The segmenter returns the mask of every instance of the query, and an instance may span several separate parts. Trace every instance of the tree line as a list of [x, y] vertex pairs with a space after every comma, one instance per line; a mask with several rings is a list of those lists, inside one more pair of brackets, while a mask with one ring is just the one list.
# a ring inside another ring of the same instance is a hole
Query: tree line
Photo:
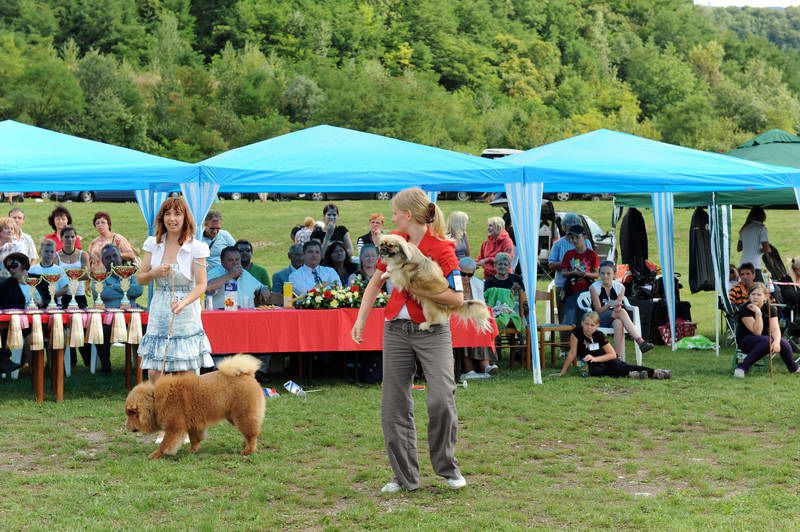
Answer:
[[747, 138], [772, 127], [796, 131], [800, 118], [800, 10], [712, 9], [694, 6], [690, 0], [448, 0], [13, 0], [0, 2], [0, 117], [187, 161], [196, 161], [238, 146], [321, 123], [347, 127], [474, 154], [486, 147], [528, 148], [604, 127], [705, 150], [728, 151]]

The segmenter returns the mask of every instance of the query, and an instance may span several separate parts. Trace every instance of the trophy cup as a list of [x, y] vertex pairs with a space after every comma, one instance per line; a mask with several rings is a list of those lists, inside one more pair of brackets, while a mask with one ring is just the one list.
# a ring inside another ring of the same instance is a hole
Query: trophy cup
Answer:
[[36, 292], [37, 294], [36, 286], [41, 282], [42, 278], [37, 276], [26, 276], [25, 281], [29, 288], [29, 299], [26, 308], [29, 310], [34, 310], [38, 309], [36, 302]]
[[90, 273], [90, 277], [94, 282], [94, 289], [97, 295], [94, 303], [94, 307], [100, 309], [106, 308], [102, 299], [101, 294], [105, 280], [111, 275], [110, 272], [104, 271], [94, 271]]
[[61, 277], [61, 273], [48, 273], [41, 276], [48, 284], [48, 290], [50, 297], [50, 301], [47, 308], [51, 311], [58, 308], [55, 301], [55, 295], [57, 288], [57, 284]]
[[78, 287], [79, 280], [87, 271], [83, 268], [64, 268], [65, 273], [69, 279], [69, 290], [71, 298], [68, 308], [69, 311], [76, 311], [79, 307], [75, 298]]
[[130, 265], [113, 265], [112, 269], [115, 275], [120, 278], [120, 285], [123, 295], [120, 304], [120, 308], [126, 309], [131, 307], [127, 293], [130, 287], [130, 277], [137, 273], [138, 269], [136, 266]]

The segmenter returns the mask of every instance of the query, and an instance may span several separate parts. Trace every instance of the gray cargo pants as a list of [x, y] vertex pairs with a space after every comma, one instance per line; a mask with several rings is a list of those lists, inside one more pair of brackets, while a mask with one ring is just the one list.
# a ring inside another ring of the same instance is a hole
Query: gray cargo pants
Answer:
[[455, 404], [454, 359], [449, 325], [437, 325], [426, 331], [420, 331], [417, 324], [409, 320], [393, 320], [385, 322], [384, 335], [382, 400], [381, 404], [382, 424], [386, 449], [396, 482], [405, 489], [413, 490], [419, 487], [419, 466], [417, 457], [416, 434], [413, 412], [412, 384], [416, 368], [416, 359], [420, 360], [426, 379], [426, 391], [429, 420], [428, 429], [428, 441], [430, 457], [435, 473], [446, 478], [454, 478], [460, 475], [455, 456], [455, 448], [458, 419]]

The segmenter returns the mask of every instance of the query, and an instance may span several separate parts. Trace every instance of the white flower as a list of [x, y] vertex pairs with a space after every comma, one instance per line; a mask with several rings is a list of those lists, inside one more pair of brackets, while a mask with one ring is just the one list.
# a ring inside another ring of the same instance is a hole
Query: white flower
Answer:
[[330, 304], [331, 308], [336, 308], [339, 306], [339, 302], [336, 300], [332, 300]]
[[323, 299], [321, 296], [316, 296], [314, 299], [315, 302], [317, 303], [321, 303]]

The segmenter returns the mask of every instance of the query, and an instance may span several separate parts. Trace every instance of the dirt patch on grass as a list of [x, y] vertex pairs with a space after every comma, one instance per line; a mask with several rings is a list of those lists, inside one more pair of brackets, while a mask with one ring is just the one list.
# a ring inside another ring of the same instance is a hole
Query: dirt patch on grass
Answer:
[[42, 465], [36, 461], [35, 457], [14, 451], [8, 451], [0, 450], [0, 472], [5, 473], [5, 472], [23, 474], [33, 474], [41, 472], [43, 469]]
[[99, 454], [105, 453], [109, 447], [109, 437], [106, 433], [97, 431], [79, 430], [77, 436], [88, 443], [87, 447], [79, 449], [75, 453], [79, 455], [90, 458], [95, 458]]

